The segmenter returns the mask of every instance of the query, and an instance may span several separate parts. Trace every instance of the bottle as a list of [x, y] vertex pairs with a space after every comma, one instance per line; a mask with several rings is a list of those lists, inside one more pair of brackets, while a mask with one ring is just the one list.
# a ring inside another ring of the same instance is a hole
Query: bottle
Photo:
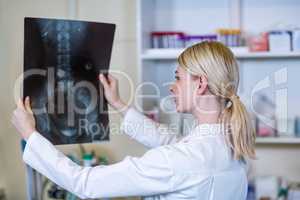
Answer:
[[274, 137], [276, 133], [276, 123], [277, 125], [275, 114], [275, 106], [273, 102], [266, 96], [264, 95], [260, 95], [255, 103], [255, 110], [257, 110], [257, 113], [255, 113], [256, 117], [256, 127], [257, 135], [261, 137]]
[[295, 135], [296, 137], [300, 137], [300, 118], [298, 115], [295, 119], [294, 125], [294, 129]]
[[249, 182], [248, 187], [247, 197], [246, 200], [255, 200], [255, 186], [253, 182]]
[[92, 166], [93, 155], [90, 153], [85, 153], [83, 156], [83, 165], [84, 167], [88, 167]]

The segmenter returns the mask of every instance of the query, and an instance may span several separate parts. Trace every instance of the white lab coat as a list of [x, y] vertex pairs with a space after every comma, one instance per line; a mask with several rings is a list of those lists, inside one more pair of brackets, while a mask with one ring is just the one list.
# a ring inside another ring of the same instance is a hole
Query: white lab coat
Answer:
[[54, 147], [50, 142], [37, 132], [35, 132], [28, 138], [26, 147], [23, 156], [23, 160], [29, 165], [62, 187], [83, 199], [90, 198], [98, 198], [128, 196], [142, 196], [146, 199], [175, 200], [185, 199], [194, 200], [241, 200], [246, 199], [247, 184], [247, 180], [244, 163], [240, 161], [233, 160], [230, 151], [225, 142], [223, 133], [219, 124], [204, 124], [196, 126], [187, 137], [180, 138], [134, 109], [130, 108], [126, 114], [121, 125], [121, 129], [132, 138], [151, 148], [141, 157], [126, 156], [122, 161], [108, 166], [84, 167], [77, 165]]

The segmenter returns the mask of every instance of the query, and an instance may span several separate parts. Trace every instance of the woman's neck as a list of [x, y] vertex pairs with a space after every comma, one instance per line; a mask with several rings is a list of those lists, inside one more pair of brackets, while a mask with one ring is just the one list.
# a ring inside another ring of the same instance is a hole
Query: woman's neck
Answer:
[[222, 109], [219, 98], [213, 95], [204, 95], [200, 97], [202, 98], [198, 100], [196, 108], [193, 109], [192, 113], [195, 118], [196, 118], [198, 123], [201, 124], [208, 124], [219, 123], [219, 119], [221, 112]]

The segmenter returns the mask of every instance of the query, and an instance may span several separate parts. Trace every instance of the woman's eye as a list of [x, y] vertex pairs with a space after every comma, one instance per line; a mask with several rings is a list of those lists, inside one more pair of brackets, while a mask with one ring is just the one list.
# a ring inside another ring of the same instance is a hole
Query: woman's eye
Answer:
[[174, 79], [179, 80], [179, 77], [177, 76], [174, 77], [176, 78]]

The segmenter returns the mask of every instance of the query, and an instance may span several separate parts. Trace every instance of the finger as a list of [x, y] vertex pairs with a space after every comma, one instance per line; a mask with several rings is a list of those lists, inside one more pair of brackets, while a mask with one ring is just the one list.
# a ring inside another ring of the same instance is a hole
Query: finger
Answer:
[[99, 72], [98, 79], [101, 81], [103, 75], [104, 74], [100, 73]]
[[11, 118], [11, 124], [14, 125], [15, 125], [15, 119], [13, 118]]
[[108, 88], [109, 86], [108, 82], [107, 81], [107, 80], [103, 74], [100, 74], [99, 77], [101, 82], [105, 88]]
[[26, 111], [27, 111], [32, 114], [33, 113], [31, 107], [30, 103], [30, 99], [28, 95], [25, 100], [25, 107]]
[[22, 100], [21, 101], [21, 97], [18, 102], [18, 103], [17, 107], [23, 110], [25, 110], [24, 104]]
[[115, 78], [117, 77], [112, 76], [114, 75], [108, 74], [108, 79], [114, 81], [118, 80]]
[[117, 83], [117, 79], [113, 76], [110, 74], [108, 74], [108, 79], [111, 85], [112, 84], [116, 84]]
[[15, 114], [15, 113], [11, 115], [11, 121], [13, 124], [16, 120], [15, 117], [16, 119]]
[[16, 123], [17, 121], [17, 110], [15, 110], [11, 116], [11, 123], [14, 125], [18, 123]]
[[13, 123], [14, 122], [14, 118], [15, 116], [14, 111], [12, 115], [11, 113], [10, 121]]
[[102, 73], [99, 75], [99, 78], [100, 82], [104, 85], [106, 83], [106, 79]]

